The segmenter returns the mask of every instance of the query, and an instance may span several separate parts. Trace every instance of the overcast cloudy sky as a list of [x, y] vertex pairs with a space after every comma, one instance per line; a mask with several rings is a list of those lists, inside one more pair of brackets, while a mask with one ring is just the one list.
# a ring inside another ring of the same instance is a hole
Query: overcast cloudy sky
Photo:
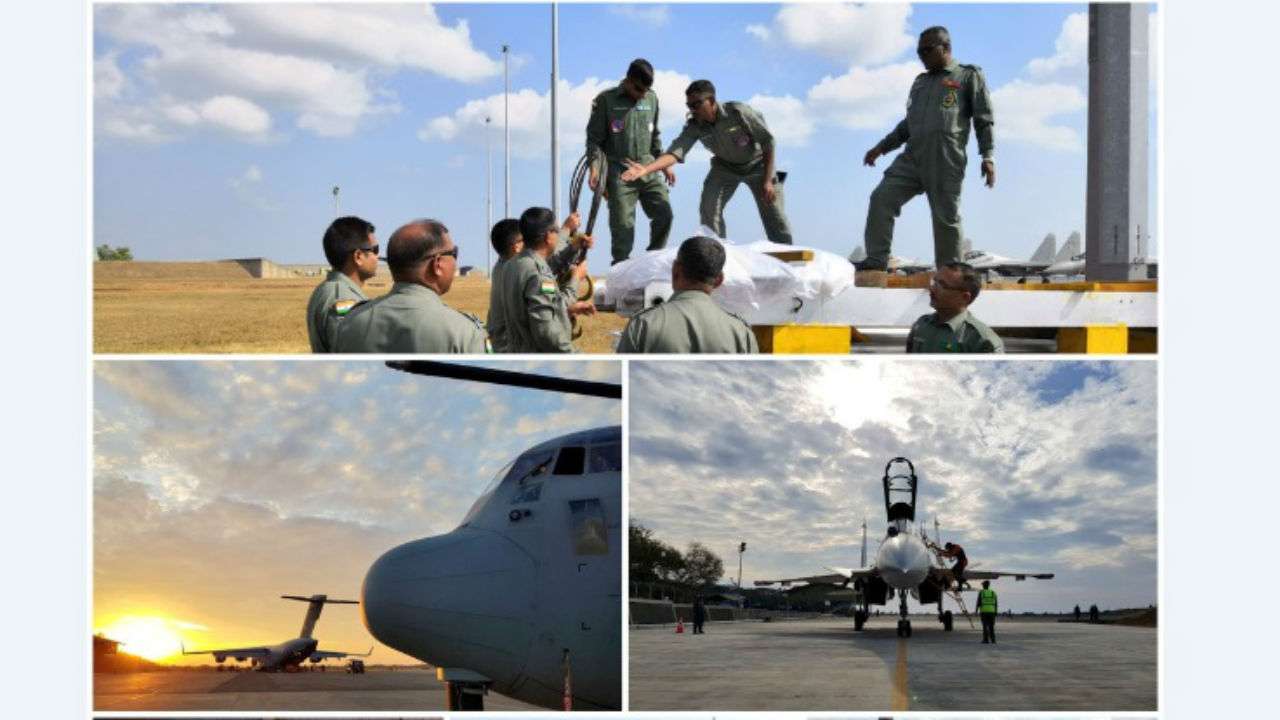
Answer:
[[[279, 642], [297, 635], [306, 606], [276, 599], [280, 594], [324, 594], [357, 600], [365, 572], [375, 558], [398, 543], [452, 530], [496, 471], [526, 448], [563, 433], [622, 421], [617, 401], [408, 375], [375, 362], [98, 362], [94, 372], [94, 627], [101, 630], [123, 616], [160, 617], [192, 647]], [[323, 648], [364, 652], [373, 643], [353, 607], [327, 607], [316, 629]], [[502, 367], [620, 383], [618, 363], [506, 363]], [[382, 646], [371, 661], [408, 660]]]
[[1157, 367], [1155, 362], [949, 362], [900, 360], [855, 362], [632, 363], [630, 373], [630, 491], [632, 520], [653, 529], [658, 537], [683, 549], [690, 541], [702, 541], [734, 566], [738, 541], [748, 542], [743, 581], [824, 573], [823, 567], [859, 565], [861, 519], [868, 518], [871, 555], [885, 530], [881, 479], [886, 461], [900, 455], [913, 460], [920, 480], [918, 521], [940, 523], [944, 541], [955, 540], [966, 548], [971, 565], [985, 569], [1056, 572], [1054, 581], [999, 582], [1003, 608], [1015, 610], [1067, 609], [1076, 603], [1106, 607], [1147, 606], [1157, 600]]
[[[94, 242], [130, 245], [139, 259], [209, 259], [263, 255], [286, 262], [323, 262], [318, 238], [332, 216], [331, 186], [340, 185], [343, 211], [367, 216], [385, 235], [410, 218], [433, 214], [450, 225], [466, 265], [484, 263], [484, 117], [493, 117], [495, 220], [502, 214], [502, 44], [511, 45], [512, 206], [550, 205], [549, 5], [333, 5], [218, 5], [100, 4], [94, 10]], [[610, 5], [561, 4], [561, 192], [582, 149], [590, 99], [618, 81], [632, 57], [646, 56], [655, 64], [665, 145], [683, 124], [683, 89], [696, 77], [712, 78], [722, 98], [748, 101], [762, 111], [779, 142], [779, 168], [790, 171], [786, 206], [798, 242], [845, 254], [861, 241], [867, 198], [884, 170], [861, 167], [861, 156], [901, 118], [911, 80], [921, 69], [913, 54], [917, 33], [932, 24], [949, 26], [957, 59], [982, 66], [994, 94], [999, 182], [995, 191], [983, 189], [973, 162], [963, 202], [966, 232], [979, 248], [1027, 258], [1047, 231], [1064, 238], [1084, 226], [1087, 10], [1085, 5], [728, 4]], [[708, 155], [699, 148], [681, 168], [672, 196], [677, 238], [698, 228], [697, 207]], [[920, 198], [903, 212], [895, 252], [928, 259], [932, 253], [927, 206]], [[761, 239], [762, 233], [750, 195], [740, 194], [727, 211], [730, 238], [742, 243]], [[608, 253], [595, 253], [592, 267], [603, 273]], [[603, 221], [597, 239], [608, 239]]]

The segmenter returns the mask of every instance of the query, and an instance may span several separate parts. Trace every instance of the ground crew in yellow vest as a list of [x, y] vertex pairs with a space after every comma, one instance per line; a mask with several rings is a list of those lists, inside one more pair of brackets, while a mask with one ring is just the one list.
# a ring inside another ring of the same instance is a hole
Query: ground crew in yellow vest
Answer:
[[[617, 86], [604, 91], [595, 97], [586, 131], [586, 151], [593, 159], [589, 181], [592, 191], [604, 180], [608, 204], [613, 264], [629, 258], [634, 243], [635, 225], [635, 205], [638, 200], [650, 220], [649, 250], [665, 248], [673, 219], [666, 186], [675, 182], [675, 175], [668, 167], [661, 177], [654, 175], [631, 181], [622, 181], [621, 176], [627, 160], [643, 163], [651, 162], [661, 153], [658, 98], [651, 89], [654, 79], [653, 67], [646, 59], [635, 59], [629, 67], [625, 79]], [[596, 159], [602, 152], [607, 159], [607, 178], [600, 178]]]
[[409, 223], [396, 230], [388, 241], [387, 260], [394, 283], [388, 294], [357, 306], [344, 319], [339, 329], [337, 346], [338, 352], [393, 353], [486, 353], [488, 349], [486, 333], [479, 320], [449, 307], [440, 298], [449, 291], [456, 273], [458, 249], [444, 224], [432, 219], [421, 219]]
[[930, 304], [936, 312], [919, 317], [912, 326], [907, 337], [906, 353], [1004, 353], [1004, 346], [1000, 337], [968, 310], [969, 305], [977, 298], [981, 288], [981, 280], [973, 267], [964, 263], [954, 262], [943, 266], [933, 277], [929, 288]]
[[[511, 259], [523, 252], [524, 244], [517, 219], [507, 218], [496, 223], [491, 231], [491, 242], [500, 257], [491, 273], [490, 301], [486, 324], [492, 349], [497, 353], [508, 353], [507, 326], [508, 322], [501, 296], [504, 281], [503, 272]], [[547, 259], [548, 265], [559, 279], [564, 269], [568, 269], [582, 247], [591, 248], [592, 237], [575, 234], [581, 222], [579, 213], [575, 211], [565, 222], [557, 241], [557, 248]], [[560, 285], [570, 305], [577, 301], [578, 278], [576, 273], [569, 276], [569, 281]]]
[[[509, 262], [503, 273], [500, 298], [507, 321], [507, 351], [515, 353], [573, 353], [571, 316], [595, 314], [595, 306], [590, 302], [575, 302], [559, 284], [547, 260], [555, 250], [559, 233], [552, 210], [540, 207], [526, 209], [520, 219], [520, 228], [525, 244], [524, 250]], [[585, 263], [578, 268], [585, 271]]]
[[995, 591], [990, 589], [990, 581], [983, 580], [981, 589], [978, 594], [978, 609], [981, 619], [983, 631], [983, 644], [996, 643], [995, 632], [995, 622], [998, 611], [998, 603]]
[[994, 119], [991, 98], [981, 68], [953, 60], [948, 30], [935, 25], [920, 34], [917, 53], [926, 70], [914, 80], [908, 97], [906, 117], [864, 156], [864, 165], [873, 166], [877, 158], [905, 144], [907, 148], [895, 158], [869, 200], [864, 238], [867, 257], [858, 264], [857, 285], [885, 287], [895, 220], [905, 202], [924, 192], [931, 208], [936, 267], [962, 260], [962, 232], [959, 205], [962, 184], [967, 163], [966, 148], [972, 123], [982, 158], [981, 171], [989, 188], [995, 184], [993, 125]]
[[723, 283], [724, 247], [718, 240], [704, 237], [693, 237], [682, 243], [672, 267], [673, 295], [665, 302], [645, 310], [631, 318], [623, 332], [617, 349], [618, 353], [759, 353], [758, 343], [750, 327], [744, 320], [721, 309], [709, 294]]
[[714, 85], [707, 79], [693, 81], [685, 92], [690, 116], [681, 134], [657, 160], [646, 165], [628, 161], [628, 169], [620, 177], [626, 183], [683, 161], [696, 142], [701, 142], [712, 154], [711, 166], [704, 182], [700, 206], [701, 223], [722, 238], [727, 237], [723, 210], [741, 183], [745, 183], [753, 195], [768, 239], [774, 243], [792, 244], [792, 236], [783, 207], [783, 188], [775, 169], [775, 144], [762, 115], [747, 104], [731, 101], [721, 104], [717, 102]]
[[307, 308], [307, 326], [311, 351], [315, 353], [335, 352], [338, 325], [355, 306], [367, 299], [363, 291], [364, 282], [376, 275], [379, 247], [374, 236], [374, 225], [359, 217], [347, 216], [335, 219], [327, 229], [322, 240], [323, 249], [331, 268], [325, 280], [313, 290]]

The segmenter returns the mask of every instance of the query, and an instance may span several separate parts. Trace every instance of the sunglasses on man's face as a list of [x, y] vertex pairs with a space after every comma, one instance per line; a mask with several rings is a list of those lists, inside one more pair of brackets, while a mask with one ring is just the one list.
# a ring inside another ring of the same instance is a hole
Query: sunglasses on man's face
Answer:
[[920, 56], [924, 56], [930, 54], [934, 50], [943, 46], [940, 44], [935, 44], [931, 45], [927, 45], [919, 46], [916, 53]]
[[458, 247], [456, 246], [448, 250], [432, 254], [427, 256], [426, 260], [430, 260], [439, 257], [446, 256], [454, 258], [456, 260], [458, 256]]
[[362, 252], [371, 253], [377, 255], [380, 249], [380, 244], [374, 244], [374, 245], [363, 247], [358, 249], [357, 252]]

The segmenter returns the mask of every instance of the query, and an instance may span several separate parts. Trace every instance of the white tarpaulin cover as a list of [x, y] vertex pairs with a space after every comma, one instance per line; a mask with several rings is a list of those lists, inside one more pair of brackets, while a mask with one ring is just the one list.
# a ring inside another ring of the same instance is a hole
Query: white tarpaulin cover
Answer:
[[[704, 227], [699, 234], [719, 240], [726, 247], [725, 281], [711, 296], [727, 311], [746, 316], [765, 308], [787, 307], [793, 309], [798, 305], [829, 300], [854, 283], [854, 268], [845, 258], [826, 251], [800, 245], [785, 245], [762, 241], [740, 246], [719, 238]], [[612, 267], [606, 279], [607, 301], [620, 307], [636, 307], [638, 298], [651, 283], [670, 283], [672, 267], [679, 245], [673, 245], [662, 250], [647, 252]], [[783, 262], [764, 252], [810, 250], [815, 254], [812, 261], [792, 264]]]

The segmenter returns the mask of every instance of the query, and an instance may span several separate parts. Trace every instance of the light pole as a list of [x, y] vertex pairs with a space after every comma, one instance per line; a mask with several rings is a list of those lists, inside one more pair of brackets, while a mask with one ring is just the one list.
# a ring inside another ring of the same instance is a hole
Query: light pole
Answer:
[[340, 188], [336, 184], [332, 189], [332, 193], [334, 206], [334, 218], [336, 219], [340, 215], [339, 206], [339, 198]]
[[743, 554], [745, 553], [746, 545], [746, 541], [741, 542], [738, 550], [739, 554], [739, 565], [737, 581], [737, 586], [741, 592], [741, 583], [743, 560]]
[[551, 170], [552, 210], [556, 218], [560, 218], [559, 167], [558, 140], [558, 63], [559, 59], [558, 50], [558, 3], [552, 2], [552, 61], [550, 102], [551, 114]]
[[504, 44], [502, 48], [504, 67], [504, 178], [505, 185], [504, 200], [504, 217], [511, 217], [510, 207], [511, 197], [510, 156], [509, 104], [510, 87], [509, 78], [509, 46]]
[[[485, 123], [486, 169], [485, 179], [486, 185], [485, 218], [484, 230], [488, 232], [492, 227], [492, 194], [491, 171], [491, 134], [490, 130], [491, 118], [486, 115]], [[492, 273], [491, 244], [486, 244], [486, 272]]]

